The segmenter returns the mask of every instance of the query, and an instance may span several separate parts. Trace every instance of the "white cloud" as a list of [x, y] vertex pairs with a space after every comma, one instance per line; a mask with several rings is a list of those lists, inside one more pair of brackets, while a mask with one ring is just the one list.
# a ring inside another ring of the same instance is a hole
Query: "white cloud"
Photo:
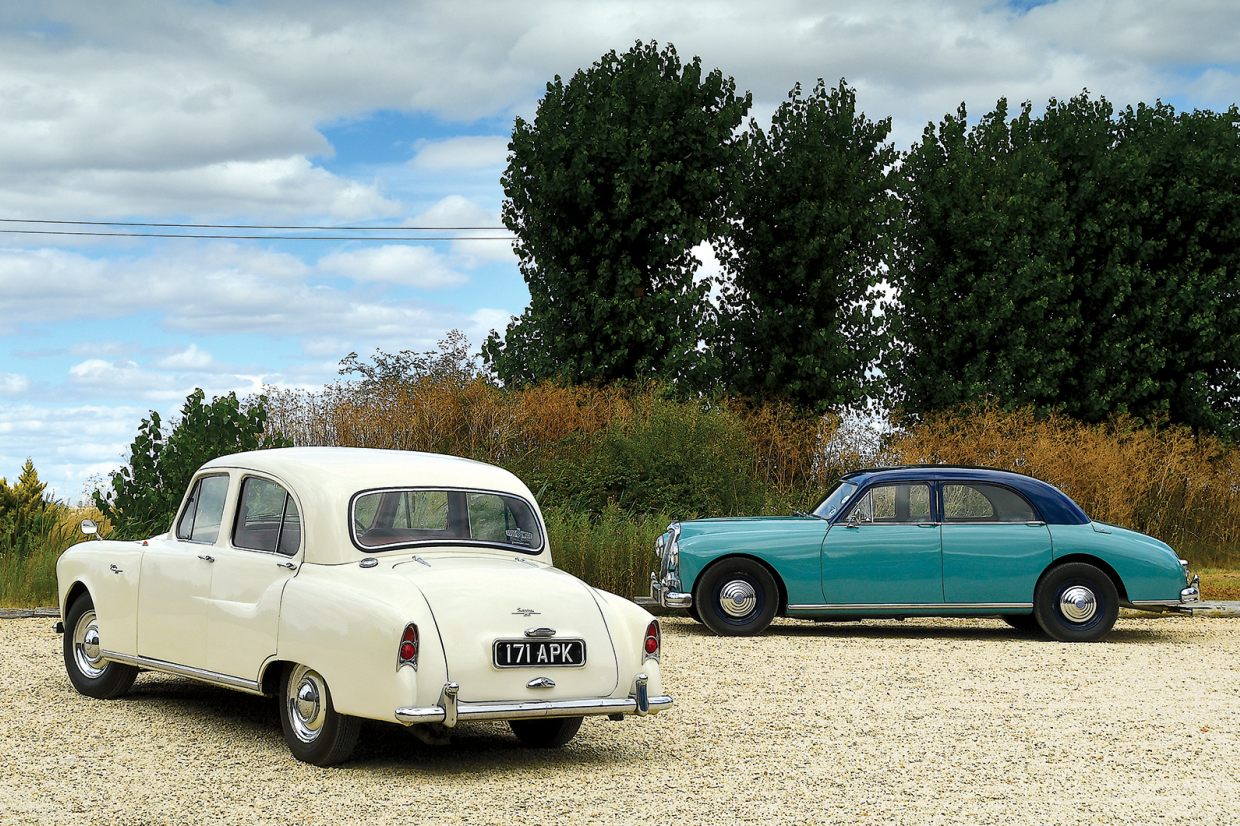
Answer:
[[318, 267], [323, 271], [339, 273], [359, 283], [377, 282], [428, 289], [435, 289], [458, 286], [468, 281], [467, 276], [453, 270], [442, 256], [429, 247], [408, 245], [384, 245], [363, 250], [329, 254], [319, 260]]
[[506, 236], [510, 233], [504, 228], [500, 214], [482, 207], [475, 202], [461, 195], [451, 195], [443, 198], [427, 210], [407, 220], [406, 225], [421, 227], [496, 227], [500, 229], [462, 231], [454, 233], [460, 240], [453, 241], [451, 249], [454, 257], [462, 262], [465, 268], [472, 269], [484, 261], [489, 261], [515, 264], [517, 260], [510, 240], [463, 240]]
[[410, 163], [414, 168], [428, 171], [467, 170], [490, 167], [503, 167], [507, 160], [507, 146], [510, 139], [506, 136], [464, 136], [438, 141], [421, 143], [415, 147], [416, 153]]
[[168, 356], [155, 362], [154, 366], [162, 370], [180, 370], [205, 371], [217, 365], [210, 353], [199, 350], [196, 344], [191, 343], [184, 351]]
[[31, 382], [28, 376], [4, 372], [0, 372], [0, 395], [18, 395], [25, 392], [30, 388]]

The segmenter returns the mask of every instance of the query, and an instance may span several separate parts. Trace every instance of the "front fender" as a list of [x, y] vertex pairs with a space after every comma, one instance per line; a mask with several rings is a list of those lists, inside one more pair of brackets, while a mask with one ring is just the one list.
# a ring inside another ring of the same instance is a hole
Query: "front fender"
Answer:
[[91, 540], [73, 545], [61, 555], [56, 564], [59, 607], [63, 621], [70, 606], [67, 601], [70, 594], [84, 588], [89, 594], [95, 608], [101, 642], [104, 649], [131, 657], [136, 655], [137, 602], [142, 556], [141, 543]]

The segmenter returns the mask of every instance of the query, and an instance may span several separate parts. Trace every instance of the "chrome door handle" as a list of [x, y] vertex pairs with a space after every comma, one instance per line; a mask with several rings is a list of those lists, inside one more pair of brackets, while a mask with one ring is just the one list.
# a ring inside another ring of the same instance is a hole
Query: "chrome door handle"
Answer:
[[215, 561], [213, 557], [208, 555], [198, 555], [198, 558], [205, 561], [213, 563]]
[[119, 574], [123, 572], [122, 569], [118, 568], [115, 564], [110, 564], [110, 571], [114, 573]]
[[282, 563], [277, 563], [277, 567], [285, 568], [291, 570], [295, 569], [297, 567], [293, 563], [287, 562]]

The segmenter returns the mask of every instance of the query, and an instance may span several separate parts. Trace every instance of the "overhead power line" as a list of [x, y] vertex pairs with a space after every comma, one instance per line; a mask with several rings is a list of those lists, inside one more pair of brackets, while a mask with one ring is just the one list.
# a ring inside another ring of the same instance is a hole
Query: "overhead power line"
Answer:
[[184, 233], [149, 233], [31, 230], [0, 229], [1, 234], [28, 234], [62, 236], [157, 238], [225, 239], [240, 240], [340, 241], [515, 241], [517, 236], [329, 236], [281, 235], [204, 234]]
[[[0, 230], [0, 234], [27, 234], [53, 236], [152, 238], [173, 238], [241, 240], [333, 241], [516, 241], [516, 235], [455, 236], [370, 234], [345, 235], [287, 235], [226, 233], [172, 232], [135, 232], [8, 228]], [[206, 229], [252, 231], [262, 230], [285, 231], [374, 233], [479, 232], [507, 232], [503, 226], [460, 226], [456, 227], [436, 226], [327, 226], [285, 225], [219, 224], [84, 221], [36, 219], [0, 218], [0, 224], [31, 224], [39, 226], [136, 227], [193, 230]]]
[[504, 231], [507, 227], [499, 226], [434, 226], [430, 227], [412, 226], [330, 226], [284, 225], [220, 224], [85, 221], [38, 219], [0, 218], [0, 223], [12, 223], [91, 226], [126, 227], [148, 227], [193, 229], [197, 228], [212, 229], [275, 230], [356, 231]]

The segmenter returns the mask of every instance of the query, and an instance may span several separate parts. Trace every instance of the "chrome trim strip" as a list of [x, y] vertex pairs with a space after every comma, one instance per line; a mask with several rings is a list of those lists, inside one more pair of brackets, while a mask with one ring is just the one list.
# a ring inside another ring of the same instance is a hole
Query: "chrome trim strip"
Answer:
[[[630, 697], [550, 701], [508, 702], [461, 702], [457, 704], [457, 720], [502, 720], [530, 718], [576, 716], [600, 716], [614, 714], [637, 714], [637, 699]], [[430, 707], [400, 708], [395, 710], [395, 720], [407, 725], [445, 721], [445, 709], [439, 706]], [[648, 713], [656, 713], [671, 707], [674, 701], [669, 695], [648, 697]]]
[[861, 603], [839, 604], [800, 604], [787, 606], [787, 611], [846, 610], [893, 610], [912, 609], [925, 610], [948, 609], [954, 610], [963, 609], [986, 609], [991, 610], [1030, 609], [1034, 606], [1031, 601], [1021, 603]]
[[144, 669], [176, 675], [223, 687], [260, 695], [263, 693], [259, 682], [231, 676], [216, 672], [138, 656], [132, 657], [104, 650], [103, 656], [108, 660], [139, 667]]
[[1176, 599], [1172, 600], [1135, 600], [1127, 603], [1137, 608], [1146, 607], [1175, 607], [1182, 604], [1180, 600]]

